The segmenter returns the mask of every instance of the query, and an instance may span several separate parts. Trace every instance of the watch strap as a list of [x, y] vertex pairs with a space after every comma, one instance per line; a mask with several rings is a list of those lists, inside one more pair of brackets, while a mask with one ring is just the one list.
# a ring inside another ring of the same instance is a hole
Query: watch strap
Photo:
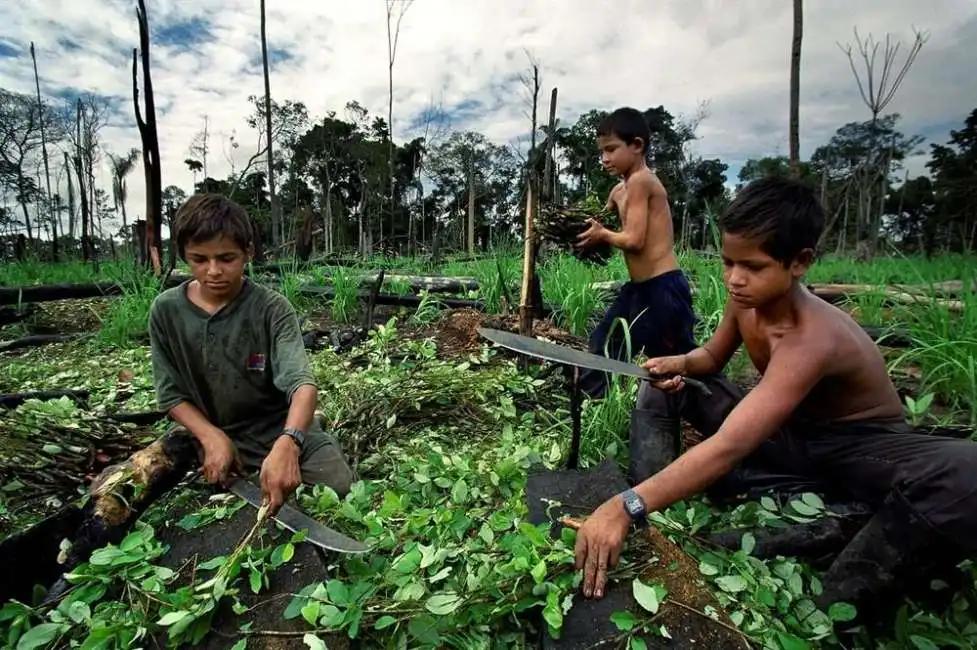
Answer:
[[296, 444], [299, 448], [300, 451], [304, 449], [305, 439], [304, 433], [298, 429], [290, 427], [283, 428], [282, 435], [290, 437]]
[[644, 501], [639, 494], [632, 489], [628, 489], [621, 493], [624, 508], [634, 524], [641, 528], [647, 525], [647, 509]]

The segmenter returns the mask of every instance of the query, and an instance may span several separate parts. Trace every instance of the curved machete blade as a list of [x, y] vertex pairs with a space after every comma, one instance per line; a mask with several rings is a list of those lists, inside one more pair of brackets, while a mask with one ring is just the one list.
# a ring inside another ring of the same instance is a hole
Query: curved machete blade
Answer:
[[[306, 540], [325, 549], [343, 553], [365, 553], [369, 548], [363, 544], [316, 521], [285, 503], [273, 518], [285, 527], [293, 532], [306, 531]], [[231, 492], [248, 502], [252, 506], [260, 508], [262, 501], [262, 497], [260, 489], [245, 479], [238, 479], [229, 488]]]
[[[491, 328], [478, 328], [478, 333], [486, 339], [511, 350], [546, 360], [563, 364], [636, 377], [646, 380], [655, 379], [647, 370], [640, 366], [541, 340]], [[706, 396], [711, 395], [711, 391], [703, 382], [687, 377], [683, 377], [685, 383], [699, 390]]]

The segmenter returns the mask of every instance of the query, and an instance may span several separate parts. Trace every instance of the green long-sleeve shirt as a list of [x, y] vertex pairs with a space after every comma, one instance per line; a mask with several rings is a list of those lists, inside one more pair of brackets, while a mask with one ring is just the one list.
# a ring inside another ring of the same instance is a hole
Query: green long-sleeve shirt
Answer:
[[150, 309], [149, 330], [157, 407], [166, 412], [184, 401], [194, 404], [215, 426], [220, 428], [240, 447], [264, 455], [282, 431], [293, 392], [303, 384], [315, 384], [301, 336], [297, 315], [285, 296], [245, 279], [244, 288], [233, 301], [212, 315], [192, 303], [186, 293], [189, 282], [164, 291], [154, 301]]

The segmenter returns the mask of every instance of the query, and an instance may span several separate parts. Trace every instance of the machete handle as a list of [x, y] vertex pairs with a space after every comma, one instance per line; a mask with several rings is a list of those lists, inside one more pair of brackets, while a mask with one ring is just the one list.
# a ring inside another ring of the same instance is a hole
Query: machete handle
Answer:
[[[682, 375], [675, 375], [681, 377], [684, 383], [696, 389], [705, 397], [709, 397], [713, 394], [706, 384], [699, 380]], [[670, 377], [663, 375], [653, 375], [649, 373], [649, 381], [658, 381], [670, 378]]]

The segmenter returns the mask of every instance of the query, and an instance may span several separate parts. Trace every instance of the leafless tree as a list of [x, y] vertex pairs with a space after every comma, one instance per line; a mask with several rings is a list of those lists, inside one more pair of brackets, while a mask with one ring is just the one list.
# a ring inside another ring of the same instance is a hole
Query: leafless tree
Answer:
[[[396, 187], [394, 157], [395, 152], [393, 118], [393, 72], [402, 19], [415, 0], [386, 0], [386, 16], [388, 48], [388, 126], [389, 147], [388, 158], [388, 169], [390, 180], [389, 194], [390, 210], [391, 238], [393, 237], [396, 219], [395, 213], [396, 197]], [[382, 221], [381, 217], [380, 224], [380, 236], [382, 241]], [[395, 7], [399, 8], [396, 12]]]
[[[870, 33], [866, 39], [861, 38], [856, 27], [854, 31], [857, 48], [865, 67], [864, 80], [856, 68], [854, 48], [850, 45], [840, 47], [847, 57], [862, 99], [871, 113], [871, 127], [873, 134], [872, 154], [856, 172], [858, 187], [858, 219], [861, 238], [867, 236], [867, 254], [873, 254], [877, 249], [878, 240], [891, 160], [891, 151], [885, 151], [876, 131], [877, 120], [891, 101], [923, 46], [929, 38], [928, 33], [914, 29], [914, 41], [902, 66], [897, 69], [896, 60], [901, 43], [892, 41], [890, 34], [886, 33], [881, 68], [877, 76], [876, 59], [881, 43], [875, 40]], [[873, 199], [877, 200], [877, 210], [872, 211]], [[878, 188], [878, 195], [874, 193], [873, 188]]]
[[803, 30], [803, 0], [793, 0], [793, 31], [790, 76], [789, 155], [789, 173], [792, 178], [800, 178], [799, 129], [799, 88], [801, 53]]
[[[271, 207], [272, 245], [276, 248], [279, 246], [281, 238], [281, 210], [276, 192], [274, 170], [273, 137], [268, 137], [267, 142], [267, 178]], [[272, 134], [272, 120], [269, 64], [266, 31], [266, 5], [265, 0], [260, 0], [260, 25], [264, 81], [265, 127], [268, 134]]]

